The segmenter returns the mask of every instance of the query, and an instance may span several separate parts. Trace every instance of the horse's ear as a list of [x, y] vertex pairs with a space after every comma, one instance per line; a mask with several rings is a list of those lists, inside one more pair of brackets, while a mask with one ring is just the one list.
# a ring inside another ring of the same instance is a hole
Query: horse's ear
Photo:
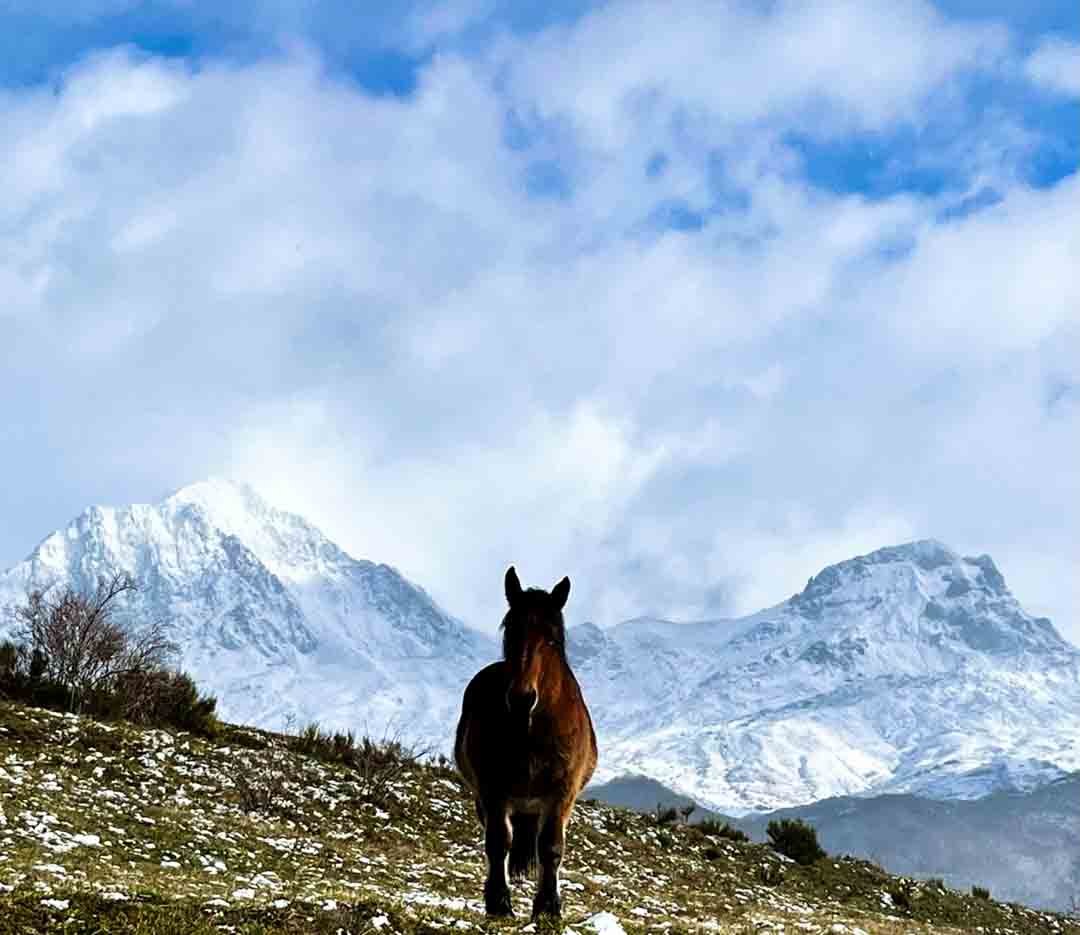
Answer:
[[505, 592], [508, 603], [512, 608], [519, 601], [522, 595], [522, 588], [514, 566], [510, 566], [507, 571], [505, 577]]
[[551, 593], [552, 598], [558, 610], [562, 610], [566, 603], [569, 595], [570, 587], [570, 581], [568, 577], [564, 577], [553, 589]]

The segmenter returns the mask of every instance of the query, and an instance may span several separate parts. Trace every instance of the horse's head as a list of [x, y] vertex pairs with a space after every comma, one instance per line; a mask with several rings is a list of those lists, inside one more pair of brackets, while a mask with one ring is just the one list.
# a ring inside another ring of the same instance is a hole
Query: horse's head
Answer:
[[569, 595], [570, 581], [566, 576], [549, 592], [534, 587], [523, 591], [513, 565], [505, 575], [505, 588], [509, 609], [503, 620], [503, 655], [510, 674], [506, 703], [511, 714], [531, 721], [533, 713], [543, 702], [545, 687], [561, 677], [565, 656], [565, 628], [562, 611]]

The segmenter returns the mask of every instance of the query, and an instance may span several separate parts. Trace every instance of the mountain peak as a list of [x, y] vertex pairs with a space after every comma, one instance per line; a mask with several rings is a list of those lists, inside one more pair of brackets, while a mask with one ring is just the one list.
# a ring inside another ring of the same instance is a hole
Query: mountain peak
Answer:
[[894, 667], [904, 660], [911, 673], [922, 670], [932, 658], [948, 668], [960, 659], [985, 661], [985, 656], [1072, 655], [1076, 652], [1057, 632], [1049, 620], [1027, 614], [1009, 590], [1002, 575], [988, 554], [965, 558], [936, 539], [925, 539], [887, 547], [827, 567], [809, 579], [805, 588], [784, 605], [800, 619], [812, 623], [813, 640], [862, 647], [855, 662], [881, 656], [875, 664]]
[[166, 504], [192, 504], [201, 506], [214, 514], [233, 514], [240, 513], [260, 515], [276, 512], [274, 508], [247, 482], [229, 478], [211, 477], [204, 480], [195, 482], [178, 489], [163, 501]]
[[865, 560], [877, 563], [900, 561], [910, 561], [928, 570], [957, 562], [961, 558], [958, 554], [941, 541], [933, 538], [924, 538], [881, 548], [865, 556]]

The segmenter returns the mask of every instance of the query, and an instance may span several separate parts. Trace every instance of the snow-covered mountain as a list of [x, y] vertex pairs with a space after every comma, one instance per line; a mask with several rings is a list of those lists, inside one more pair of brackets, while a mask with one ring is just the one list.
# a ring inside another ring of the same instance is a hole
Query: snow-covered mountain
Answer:
[[779, 605], [739, 620], [682, 624], [642, 618], [605, 630], [588, 625], [571, 629], [571, 657], [593, 708], [601, 713], [604, 745], [599, 780], [622, 774], [643, 774], [718, 810], [733, 814], [793, 805], [841, 795], [910, 792], [941, 798], [971, 798], [999, 789], [1028, 789], [1080, 768], [1080, 654], [1057, 633], [1049, 620], [1024, 613], [989, 556], [961, 557], [936, 541], [919, 541], [878, 551], [825, 568], [799, 593]]
[[390, 567], [352, 558], [299, 516], [272, 508], [247, 485], [216, 480], [190, 485], [157, 504], [89, 508], [67, 526], [47, 537], [26, 560], [0, 576], [0, 607], [25, 599], [27, 589], [68, 581], [83, 589], [118, 570], [131, 573], [140, 587], [123, 610], [134, 620], [165, 620], [182, 652], [181, 665], [219, 699], [219, 710], [228, 719], [281, 730], [291, 717], [298, 727], [314, 719], [329, 727], [353, 726], [377, 736], [389, 733], [425, 743], [440, 741], [458, 714], [461, 691], [473, 672], [497, 654], [493, 642], [442, 611], [424, 591]]
[[[597, 781], [623, 774], [644, 774], [715, 809], [732, 814], [808, 803], [825, 797], [903, 791], [944, 798], [975, 797], [996, 789], [1028, 789], [1080, 767], [1080, 653], [1061, 638], [1048, 620], [1025, 614], [989, 557], [964, 558], [932, 540], [888, 548], [828, 567], [788, 601], [743, 619], [687, 624], [640, 618], [605, 630], [588, 623], [569, 630], [570, 654], [597, 723], [601, 752]], [[213, 480], [186, 487], [160, 503], [119, 508], [93, 507], [44, 540], [26, 560], [0, 576], [0, 607], [24, 599], [27, 588], [69, 582], [84, 588], [120, 569], [132, 573], [140, 584], [127, 609], [134, 619], [165, 620], [182, 649], [181, 664], [219, 698], [220, 711], [229, 719], [280, 729], [288, 718], [380, 734], [389, 731], [448, 752], [464, 685], [478, 668], [499, 655], [496, 640], [462, 625], [393, 568], [352, 558], [300, 517], [274, 509], [244, 484]]]

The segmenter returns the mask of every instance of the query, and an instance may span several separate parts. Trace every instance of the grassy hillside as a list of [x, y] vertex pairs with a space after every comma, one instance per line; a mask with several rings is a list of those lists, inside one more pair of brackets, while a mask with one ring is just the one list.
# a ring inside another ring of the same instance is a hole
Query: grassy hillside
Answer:
[[[896, 873], [925, 878], [940, 878], [954, 888], [969, 889], [974, 885], [984, 886], [1003, 899], [1049, 908], [1067, 909], [1080, 899], [1080, 772], [1025, 793], [1000, 792], [972, 801], [939, 801], [908, 795], [834, 798], [768, 813], [731, 818], [696, 808], [693, 821], [710, 817], [731, 823], [755, 840], [765, 841], [767, 824], [775, 819], [801, 819], [813, 825], [823, 846], [830, 852], [849, 853], [870, 859]], [[657, 804], [682, 805], [691, 801], [657, 782], [642, 776], [623, 776], [589, 790], [598, 800], [653, 813]]]
[[[230, 727], [215, 741], [159, 730], [143, 730], [0, 703], [0, 933], [210, 933], [305, 932], [426, 935], [447, 931], [515, 932], [527, 922], [532, 887], [515, 887], [516, 920], [497, 923], [485, 919], [480, 901], [483, 867], [479, 830], [453, 772], [445, 768], [371, 761], [361, 773], [286, 750], [273, 735]], [[663, 932], [940, 933], [978, 930], [1020, 935], [1080, 933], [1080, 922], [895, 878], [868, 863], [835, 857], [802, 868], [764, 847], [711, 837], [690, 826], [663, 826], [630, 811], [584, 802], [572, 823], [564, 879], [564, 924], [577, 933], [626, 933]]]

